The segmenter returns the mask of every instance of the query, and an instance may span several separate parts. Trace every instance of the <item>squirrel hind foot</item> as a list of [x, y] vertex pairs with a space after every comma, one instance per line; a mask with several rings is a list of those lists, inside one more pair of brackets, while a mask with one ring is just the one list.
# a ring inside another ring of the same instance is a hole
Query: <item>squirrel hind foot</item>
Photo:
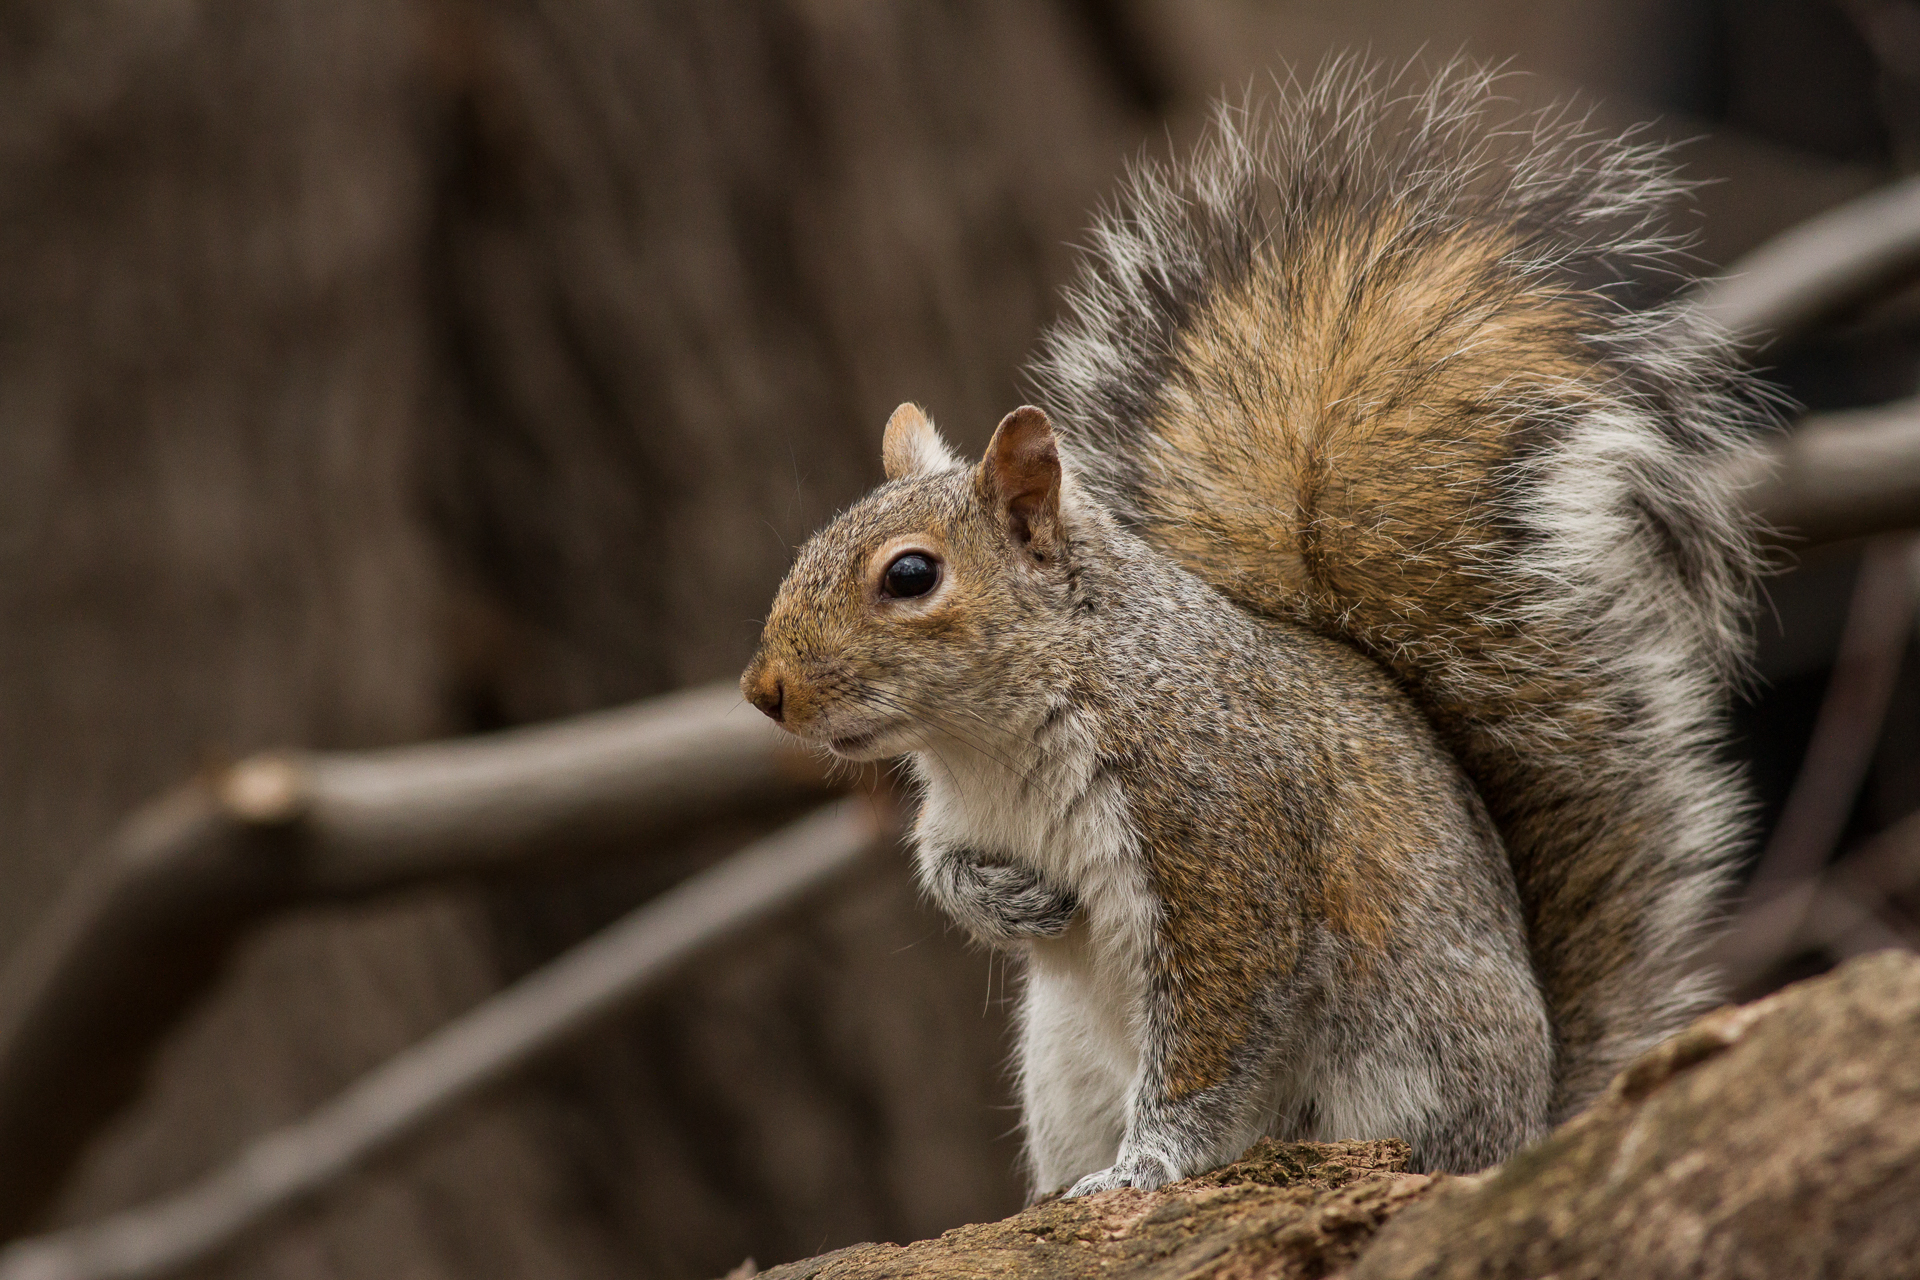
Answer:
[[1076, 1198], [1124, 1187], [1153, 1190], [1180, 1179], [1182, 1173], [1163, 1157], [1149, 1154], [1124, 1155], [1108, 1168], [1082, 1177], [1065, 1192], [1065, 1198]]

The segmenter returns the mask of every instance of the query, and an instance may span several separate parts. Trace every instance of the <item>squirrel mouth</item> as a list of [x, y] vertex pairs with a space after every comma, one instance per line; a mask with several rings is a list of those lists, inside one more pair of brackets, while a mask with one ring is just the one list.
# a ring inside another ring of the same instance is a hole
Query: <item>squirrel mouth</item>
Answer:
[[878, 731], [869, 732], [828, 739], [828, 745], [831, 750], [843, 754], [858, 751], [872, 744], [880, 735]]

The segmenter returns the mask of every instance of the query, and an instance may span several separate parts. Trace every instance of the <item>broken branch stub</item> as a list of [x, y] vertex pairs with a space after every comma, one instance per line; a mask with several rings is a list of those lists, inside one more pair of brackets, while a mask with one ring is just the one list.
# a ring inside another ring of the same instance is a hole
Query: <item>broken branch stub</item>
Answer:
[[383, 890], [428, 879], [559, 865], [590, 852], [633, 854], [656, 839], [717, 815], [775, 809], [831, 790], [818, 762], [724, 685], [685, 691], [623, 708], [490, 735], [355, 753], [289, 752], [258, 756], [177, 789], [136, 812], [101, 852], [78, 869], [58, 901], [0, 970], [0, 1238], [29, 1227], [88, 1137], [133, 1091], [153, 1043], [212, 981], [243, 930], [259, 917], [292, 903]]

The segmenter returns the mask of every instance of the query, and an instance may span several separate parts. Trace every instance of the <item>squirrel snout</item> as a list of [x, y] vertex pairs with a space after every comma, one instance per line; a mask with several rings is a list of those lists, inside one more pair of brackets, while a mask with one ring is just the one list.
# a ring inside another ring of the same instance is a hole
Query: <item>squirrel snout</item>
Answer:
[[777, 723], [784, 722], [784, 683], [777, 669], [769, 664], [743, 682], [743, 692], [748, 701]]

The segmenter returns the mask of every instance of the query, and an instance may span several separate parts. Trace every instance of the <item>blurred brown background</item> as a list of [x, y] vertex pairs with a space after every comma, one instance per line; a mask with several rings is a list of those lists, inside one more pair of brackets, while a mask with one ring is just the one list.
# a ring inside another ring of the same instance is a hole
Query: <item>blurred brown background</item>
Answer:
[[[1687, 139], [1703, 271], [1920, 160], [1920, 14], [1899, 0], [1354, 0], [1338, 5], [1281, 0], [414, 0], [13, 0], [0, 21], [0, 915], [0, 955], [45, 910], [69, 869], [138, 802], [195, 771], [280, 743], [349, 748], [485, 730], [573, 713], [736, 673], [794, 543], [878, 477], [878, 428], [897, 401], [918, 399], [968, 448], [1022, 395], [1018, 372], [1072, 264], [1071, 245], [1130, 157], [1183, 146], [1213, 99], [1339, 51], [1510, 59], [1523, 99], [1584, 93], [1604, 118]], [[679, 983], [626, 1021], [407, 1148], [205, 1274], [286, 1277], [700, 1277], [870, 1239], [914, 1239], [1018, 1206], [1004, 1055], [1005, 976], [918, 904], [899, 864]], [[209, 997], [172, 1030], [138, 1097], [85, 1156], [50, 1222], [82, 1221], [173, 1188], [727, 847], [647, 848], [593, 872], [450, 887], [295, 913], [257, 931]], [[1760, 619], [1763, 676], [1740, 721], [1771, 814], [1782, 804], [1832, 665], [1858, 549], [1809, 555]], [[1896, 309], [1799, 351], [1774, 374], [1803, 403], [1832, 408], [1913, 393], [1915, 313]], [[1857, 842], [1920, 804], [1920, 676], [1908, 661], [1847, 837]]]

